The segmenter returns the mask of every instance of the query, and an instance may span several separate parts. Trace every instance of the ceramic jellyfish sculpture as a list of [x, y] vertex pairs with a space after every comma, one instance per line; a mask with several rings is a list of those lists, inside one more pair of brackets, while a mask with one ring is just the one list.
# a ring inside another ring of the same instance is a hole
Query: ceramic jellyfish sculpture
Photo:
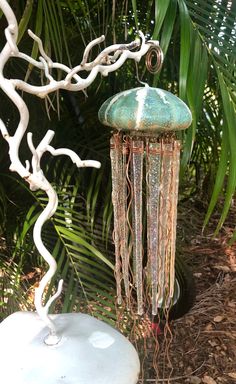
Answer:
[[176, 136], [176, 132], [186, 129], [192, 122], [191, 112], [184, 102], [170, 92], [157, 88], [151, 88], [147, 85], [121, 92], [107, 99], [99, 110], [99, 119], [105, 125], [113, 129], [110, 145], [110, 150], [112, 174], [112, 195], [114, 210], [114, 232], [116, 260], [116, 268], [117, 294], [118, 304], [122, 304], [122, 298], [126, 297], [127, 308], [132, 308], [132, 299], [135, 295], [136, 308], [134, 308], [139, 315], [144, 314], [144, 306], [149, 306], [147, 302], [150, 297], [152, 314], [157, 315], [159, 307], [168, 308], [174, 297], [175, 279], [175, 249], [180, 150], [180, 142]]

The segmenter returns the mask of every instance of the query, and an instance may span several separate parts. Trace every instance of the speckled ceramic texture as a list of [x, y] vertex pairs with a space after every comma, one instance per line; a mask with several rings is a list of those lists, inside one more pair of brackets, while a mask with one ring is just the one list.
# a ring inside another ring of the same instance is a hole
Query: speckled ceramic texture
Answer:
[[99, 111], [99, 119], [102, 124], [112, 127], [118, 130], [146, 132], [163, 132], [183, 130], [189, 127], [192, 121], [191, 112], [185, 103], [180, 99], [171, 93], [162, 89], [145, 86], [121, 92], [111, 97], [104, 102]]

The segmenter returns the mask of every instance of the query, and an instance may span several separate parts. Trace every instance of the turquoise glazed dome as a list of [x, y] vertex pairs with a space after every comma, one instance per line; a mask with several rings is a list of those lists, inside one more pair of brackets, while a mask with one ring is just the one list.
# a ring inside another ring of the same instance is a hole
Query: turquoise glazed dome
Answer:
[[140, 87], [118, 93], [104, 102], [99, 111], [99, 119], [102, 124], [112, 127], [118, 130], [128, 131], [155, 132], [163, 132], [183, 130], [189, 127], [192, 121], [191, 112], [185, 103], [180, 99], [171, 93], [167, 91], [157, 88], [153, 88], [146, 85], [144, 87]]

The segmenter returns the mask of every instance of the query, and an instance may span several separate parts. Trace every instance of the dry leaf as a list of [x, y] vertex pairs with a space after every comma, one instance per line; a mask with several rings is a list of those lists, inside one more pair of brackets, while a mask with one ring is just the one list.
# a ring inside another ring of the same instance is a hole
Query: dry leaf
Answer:
[[232, 373], [228, 373], [228, 376], [234, 379], [236, 379], [236, 372], [230, 372]]
[[224, 272], [230, 272], [230, 268], [228, 266], [224, 265], [216, 265], [212, 267], [218, 270], [220, 270]]
[[221, 322], [224, 318], [224, 316], [218, 315], [219, 316], [214, 317], [213, 321], [217, 323]]
[[215, 380], [211, 377], [206, 375], [206, 376], [203, 377], [202, 382], [206, 384], [217, 384]]
[[198, 278], [202, 277], [202, 273], [196, 273], [198, 272], [194, 273], [194, 276]]
[[208, 323], [205, 328], [205, 331], [211, 331], [213, 328], [212, 324], [210, 323]]
[[228, 302], [228, 306], [232, 308], [234, 308], [236, 306], [236, 302]]
[[190, 376], [189, 379], [189, 383], [192, 384], [200, 384], [202, 382], [200, 378], [196, 376]]
[[186, 368], [186, 374], [190, 374], [192, 372], [192, 368], [190, 366]]
[[227, 273], [224, 278], [224, 282], [230, 282], [231, 281], [231, 277], [229, 273]]
[[214, 341], [208, 340], [208, 342], [212, 347], [216, 347], [217, 345], [218, 344]]
[[187, 317], [186, 318], [186, 324], [190, 326], [194, 324], [195, 320], [194, 316], [189, 316]]

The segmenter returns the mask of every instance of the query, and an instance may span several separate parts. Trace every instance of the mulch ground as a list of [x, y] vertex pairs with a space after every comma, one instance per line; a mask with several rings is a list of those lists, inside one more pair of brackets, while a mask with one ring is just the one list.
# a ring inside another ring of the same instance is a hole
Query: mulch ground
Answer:
[[[191, 268], [195, 279], [197, 296], [194, 307], [183, 317], [170, 323], [171, 335], [171, 341], [168, 347], [168, 360], [164, 351], [159, 353], [155, 365], [161, 372], [157, 380], [153, 372], [153, 358], [146, 359], [144, 369], [146, 378], [142, 383], [199, 384], [236, 384], [236, 243], [230, 246], [229, 242], [235, 229], [236, 219], [236, 207], [232, 207], [231, 212], [219, 235], [213, 236], [219, 218], [217, 214], [212, 218], [211, 223], [202, 234], [202, 225], [204, 218], [204, 210], [199, 202], [193, 201], [187, 201], [178, 208], [178, 225], [177, 229], [178, 237], [177, 246]], [[163, 335], [159, 335], [158, 340], [161, 349], [163, 350]], [[161, 370], [164, 365], [166, 369], [164, 374]]]
[[[181, 384], [198, 384], [202, 383], [209, 384], [236, 384], [236, 244], [229, 246], [229, 241], [235, 228], [236, 218], [236, 210], [233, 206], [228, 219], [217, 238], [213, 235], [219, 216], [215, 216], [204, 233], [202, 233], [202, 226], [204, 214], [197, 204], [189, 201], [179, 208], [178, 230], [179, 236], [178, 242], [187, 262], [192, 268], [195, 279], [197, 295], [195, 304], [188, 314], [172, 323], [171, 328], [173, 338], [169, 347], [170, 369], [169, 379], [165, 376], [155, 381], [158, 382]], [[144, 382], [155, 383], [154, 379], [150, 378]], [[162, 355], [160, 355], [158, 365], [162, 365]]]

